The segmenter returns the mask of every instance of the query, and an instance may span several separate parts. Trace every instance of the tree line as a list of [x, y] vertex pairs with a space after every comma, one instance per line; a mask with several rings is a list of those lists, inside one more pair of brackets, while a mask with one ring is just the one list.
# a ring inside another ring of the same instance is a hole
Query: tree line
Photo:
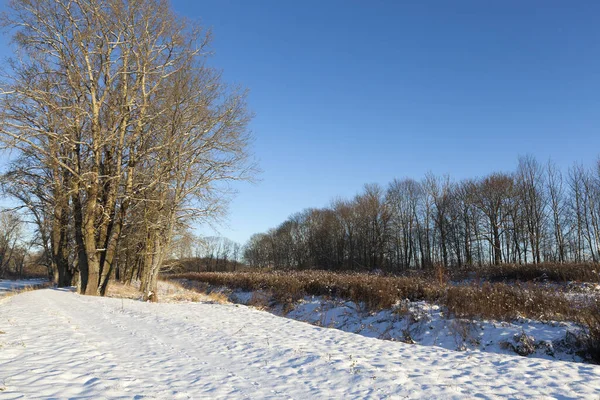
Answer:
[[248, 152], [249, 133], [247, 127], [251, 115], [247, 109], [245, 90], [225, 83], [219, 70], [209, 65], [211, 33], [200, 26], [174, 14], [167, 0], [12, 0], [2, 25], [12, 31], [16, 54], [9, 61], [0, 83], [0, 142], [14, 156], [1, 178], [3, 192], [17, 201], [35, 224], [39, 243], [44, 249], [59, 286], [77, 284], [81, 294], [104, 295], [111, 278], [126, 276], [140, 277], [146, 298], [154, 300], [158, 271], [171, 251], [172, 239], [192, 222], [217, 217], [224, 209], [228, 181], [252, 178], [253, 167]]
[[242, 264], [242, 245], [225, 237], [217, 236], [196, 236], [188, 232], [184, 232], [175, 236], [173, 240], [173, 250], [171, 259], [165, 261], [165, 270], [179, 272], [222, 272], [239, 270], [244, 268], [244, 264]]
[[7, 210], [0, 213], [0, 280], [8, 276], [23, 277], [25, 265], [30, 257], [30, 248], [34, 244], [27, 240], [24, 225], [25, 225], [20, 215], [15, 210]]
[[438, 265], [448, 267], [509, 263], [522, 264], [548, 262], [600, 262], [600, 161], [591, 169], [576, 164], [563, 173], [552, 161], [542, 164], [530, 155], [519, 158], [516, 170], [510, 173], [493, 173], [481, 178], [455, 181], [446, 176], [427, 175], [420, 181], [412, 179], [394, 180], [385, 188], [377, 184], [369, 184], [351, 200], [336, 199], [326, 208], [305, 210], [293, 215], [277, 227], [251, 237], [245, 249], [244, 258], [253, 266], [281, 268], [365, 269], [402, 270], [412, 268], [423, 269]]

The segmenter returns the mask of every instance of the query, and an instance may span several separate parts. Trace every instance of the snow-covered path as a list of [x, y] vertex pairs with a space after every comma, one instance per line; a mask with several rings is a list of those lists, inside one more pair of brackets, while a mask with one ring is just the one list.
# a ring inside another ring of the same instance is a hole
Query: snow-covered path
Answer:
[[0, 398], [152, 398], [167, 399], [190, 398], [296, 398], [496, 398], [600, 398], [600, 366], [474, 352], [467, 353], [379, 340], [331, 329], [317, 327], [243, 306], [199, 303], [175, 304], [155, 304], [109, 298], [93, 298], [56, 290], [45, 289], [0, 299]]

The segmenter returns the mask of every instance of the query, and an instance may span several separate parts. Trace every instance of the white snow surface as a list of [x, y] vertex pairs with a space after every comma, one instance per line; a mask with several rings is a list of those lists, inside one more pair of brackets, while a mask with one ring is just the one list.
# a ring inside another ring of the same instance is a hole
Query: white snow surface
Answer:
[[392, 309], [387, 309], [374, 313], [365, 312], [353, 302], [334, 301], [317, 297], [307, 298], [295, 305], [291, 312], [285, 314], [287, 317], [317, 325], [338, 329], [380, 339], [413, 342], [419, 345], [435, 346], [458, 351], [473, 350], [509, 354], [516, 354], [518, 347], [529, 356], [564, 361], [583, 361], [576, 353], [573, 344], [576, 335], [580, 334], [581, 328], [570, 322], [543, 322], [522, 318], [511, 322], [499, 321], [463, 319], [448, 317], [443, 307], [423, 301], [414, 302], [406, 301]]
[[[473, 350], [556, 360], [582, 362], [586, 361], [578, 354], [585, 351], [582, 347], [581, 336], [585, 334], [584, 329], [574, 322], [562, 321], [539, 321], [521, 317], [511, 321], [499, 321], [482, 319], [458, 318], [452, 316], [445, 307], [423, 301], [401, 301], [391, 308], [379, 310], [375, 312], [367, 310], [365, 305], [340, 299], [318, 296], [307, 296], [303, 299], [285, 307], [264, 291], [250, 292], [218, 286], [209, 288], [209, 292], [221, 293], [234, 303], [259, 306], [274, 314], [324, 327], [337, 329], [369, 337], [428, 346], [435, 346], [458, 351]], [[179, 280], [183, 286], [193, 288], [195, 283], [185, 280]], [[590, 294], [581, 293], [581, 302], [590, 300]]]
[[34, 287], [42, 284], [47, 282], [47, 280], [43, 279], [16, 280], [4, 280], [0, 279], [0, 297], [10, 292], [17, 290], [23, 289], [29, 287]]
[[272, 399], [432, 398], [436, 399], [455, 398], [591, 398], [600, 398], [600, 366], [475, 351], [457, 352], [431, 346], [419, 346], [367, 337], [334, 329], [315, 326], [241, 305], [197, 303], [147, 303], [131, 300], [81, 296], [69, 291], [43, 289], [0, 299], [0, 399], [28, 398], [131, 399], [153, 398], [166, 399], [208, 398]]

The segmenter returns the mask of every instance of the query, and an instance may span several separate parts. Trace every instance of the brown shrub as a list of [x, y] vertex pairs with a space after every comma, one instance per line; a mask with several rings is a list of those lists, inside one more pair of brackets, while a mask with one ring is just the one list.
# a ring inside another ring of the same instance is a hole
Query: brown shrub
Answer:
[[595, 363], [600, 363], [600, 298], [596, 298], [593, 304], [583, 312], [580, 313], [578, 322], [586, 328], [586, 332], [582, 339], [586, 352], [585, 356]]
[[572, 301], [559, 290], [550, 290], [534, 285], [510, 285], [502, 283], [485, 283], [481, 285], [453, 286], [448, 288], [445, 299], [445, 303], [450, 313], [460, 317], [476, 317], [503, 320], [509, 320], [521, 317], [525, 317], [540, 320], [561, 320], [570, 319], [577, 310]]

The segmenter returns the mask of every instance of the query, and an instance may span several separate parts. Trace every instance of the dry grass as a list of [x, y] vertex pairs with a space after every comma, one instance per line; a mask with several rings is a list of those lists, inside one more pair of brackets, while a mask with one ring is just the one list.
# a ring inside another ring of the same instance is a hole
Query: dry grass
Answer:
[[568, 282], [587, 282], [600, 283], [600, 266], [597, 264], [570, 264], [545, 263], [536, 265], [531, 264], [527, 265], [506, 264], [493, 267], [487, 267], [484, 276], [491, 280], [497, 280], [532, 281], [545, 281], [561, 283]]
[[220, 304], [224, 304], [229, 303], [229, 299], [228, 296], [223, 293], [217, 292], [213, 292], [206, 294], [206, 295], [212, 302]]
[[177, 293], [170, 296], [166, 299], [165, 299], [161, 297], [161, 302], [200, 302], [203, 300], [203, 296], [197, 293]]
[[[551, 282], [556, 283], [581, 282], [600, 283], [600, 263], [556, 263], [546, 262], [538, 264], [509, 264], [477, 266], [477, 265], [444, 268], [441, 264], [436, 264], [433, 268], [421, 269], [384, 270], [386, 275], [398, 277], [415, 277], [425, 279], [430, 282], [443, 283], [447, 281], [459, 281], [476, 279], [480, 281], [499, 282]], [[273, 269], [246, 269], [235, 272], [250, 272], [273, 273]], [[338, 271], [336, 273], [356, 274], [369, 275], [370, 271]], [[185, 273], [181, 271], [176, 273]]]
[[195, 291], [190, 290], [175, 282], [159, 281], [157, 290], [159, 296], [160, 302], [199, 302], [206, 300], [206, 296], [202, 294]]
[[490, 283], [463, 285], [452, 285], [440, 278], [440, 272], [434, 280], [428, 280], [422, 277], [391, 277], [362, 274], [337, 273], [321, 271], [304, 271], [298, 272], [193, 273], [170, 275], [170, 279], [186, 279], [197, 283], [203, 292], [211, 292], [207, 285], [257, 292], [267, 293], [273, 302], [280, 304], [289, 304], [297, 301], [305, 296], [322, 296], [352, 301], [364, 304], [368, 310], [379, 310], [389, 308], [401, 301], [407, 299], [413, 301], [425, 300], [446, 306], [451, 314], [464, 318], [475, 317], [500, 320], [510, 320], [521, 317], [539, 320], [563, 320], [578, 321], [582, 313], [587, 313], [590, 306], [580, 304], [555, 287], [550, 289], [533, 283], [521, 284]]
[[449, 286], [443, 301], [449, 312], [459, 317], [476, 317], [500, 320], [510, 320], [521, 317], [525, 317], [538, 320], [572, 320], [580, 310], [575, 305], [562, 291], [551, 290], [531, 284], [525, 285], [510, 285], [502, 283], [486, 283], [479, 285]]
[[221, 286], [248, 291], [261, 291], [268, 292], [277, 303], [287, 303], [294, 302], [306, 296], [323, 296], [351, 300], [357, 303], [363, 303], [370, 309], [380, 309], [389, 308], [399, 300], [405, 299], [414, 300], [436, 300], [443, 295], [444, 287], [430, 283], [421, 278], [397, 277], [386, 277], [362, 274], [342, 274], [320, 271], [304, 271], [300, 272], [274, 272], [270, 273], [256, 272], [230, 273], [191, 273], [170, 275], [170, 279], [187, 279], [193, 281], [198, 281], [215, 286]]
[[[158, 282], [158, 297], [161, 302], [205, 302], [223, 304], [228, 303], [228, 298], [225, 294], [216, 292], [210, 293], [199, 293], [199, 291], [191, 290], [177, 282], [162, 280]], [[135, 282], [131, 284], [125, 284], [115, 281], [108, 286], [107, 297], [122, 298], [127, 299], [140, 300], [143, 298], [142, 294], [139, 290], [139, 282]]]
[[141, 299], [142, 295], [136, 287], [132, 285], [122, 283], [117, 281], [113, 281], [108, 285], [106, 296], [109, 297], [121, 298], [130, 299], [137, 299], [135, 300]]

